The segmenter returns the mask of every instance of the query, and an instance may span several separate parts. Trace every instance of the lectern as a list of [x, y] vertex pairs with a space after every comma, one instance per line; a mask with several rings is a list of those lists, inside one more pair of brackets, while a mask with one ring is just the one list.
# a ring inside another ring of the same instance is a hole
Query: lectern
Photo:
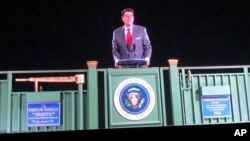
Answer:
[[117, 64], [125, 68], [138, 68], [142, 67], [142, 64], [143, 66], [146, 62], [145, 59], [120, 59]]
[[[107, 114], [108, 119], [106, 122], [108, 128], [122, 128], [141, 127], [158, 126], [162, 126], [166, 124], [166, 118], [162, 115], [165, 115], [165, 111], [164, 106], [165, 101], [164, 94], [161, 90], [160, 73], [159, 68], [151, 68], [143, 69], [139, 68], [127, 69], [117, 69], [110, 68], [108, 71], [108, 94], [106, 100], [108, 115]], [[132, 60], [137, 66], [141, 65], [142, 61], [138, 60]], [[130, 65], [132, 63], [131, 62], [126, 61], [122, 62], [126, 65]]]

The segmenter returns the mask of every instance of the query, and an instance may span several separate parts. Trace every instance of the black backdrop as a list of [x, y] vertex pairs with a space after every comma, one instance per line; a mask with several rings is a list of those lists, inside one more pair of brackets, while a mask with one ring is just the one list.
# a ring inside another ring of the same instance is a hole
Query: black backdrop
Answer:
[[201, 66], [224, 65], [246, 65], [250, 64], [249, 53], [250, 55], [250, 41], [249, 28], [250, 22], [249, 18], [250, 12], [249, 4], [245, 1], [223, 1], [201, 0], [197, 1], [191, 0], [186, 1], [170, 0], [159, 1], [153, 0], [134, 0], [130, 1], [112, 0], [84, 0], [74, 1], [34, 0], [27, 1], [23, 0], [9, 1], [0, 1], [1, 18], [0, 25], [0, 70], [62, 69], [79, 69], [86, 68], [86, 60], [99, 60], [99, 68], [106, 68], [113, 67], [113, 61], [111, 51], [112, 30], [122, 25], [120, 15], [123, 8], [130, 7], [135, 10], [135, 24], [143, 25], [147, 28], [153, 47], [151, 66], [167, 66], [167, 59], [172, 58], [178, 58], [180, 61], [179, 66]]
[[[67, 1], [61, 0], [2, 0], [0, 3], [0, 70], [30, 70], [39, 69], [43, 70], [48, 69], [79, 69], [86, 68], [86, 60], [99, 60], [99, 68], [106, 68], [113, 67], [113, 63], [111, 51], [111, 41], [113, 29], [122, 25], [120, 17], [120, 13], [123, 8], [130, 7], [135, 10], [135, 24], [146, 26], [153, 46], [153, 52], [151, 66], [167, 66], [167, 59], [172, 58], [178, 58], [180, 61], [179, 66], [201, 66], [224, 65], [246, 65], [250, 64], [249, 53], [250, 55], [250, 45], [249, 24], [250, 6], [247, 1], [235, 0], [185, 0], [181, 1], [177, 0], [133, 0], [129, 1], [115, 0], [71, 0]], [[220, 137], [233, 136], [236, 129], [247, 129], [249, 125], [232, 124], [229, 129], [227, 125], [174, 127], [162, 128], [155, 130], [155, 128], [135, 129], [137, 128], [109, 131], [103, 130], [79, 132], [67, 132], [35, 134], [15, 134], [16, 139], [20, 139], [20, 137], [32, 139], [47, 137], [58, 138], [65, 137], [70, 139], [79, 137], [81, 140], [87, 136], [100, 139], [100, 135], [108, 138], [115, 137], [119, 139], [127, 137], [129, 139], [135, 136], [146, 138], [148, 135], [154, 137], [160, 136], [170, 140], [169, 136], [180, 137], [190, 137], [209, 136], [213, 137], [216, 133], [216, 138]], [[8, 137], [13, 137], [13, 135], [4, 134]]]

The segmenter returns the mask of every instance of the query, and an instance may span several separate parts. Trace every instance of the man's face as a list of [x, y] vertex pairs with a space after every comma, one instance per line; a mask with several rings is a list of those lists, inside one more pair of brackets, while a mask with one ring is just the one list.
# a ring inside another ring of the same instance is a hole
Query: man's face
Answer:
[[132, 12], [125, 12], [123, 16], [122, 17], [122, 21], [124, 22], [125, 26], [129, 26], [133, 24], [134, 20], [134, 16]]

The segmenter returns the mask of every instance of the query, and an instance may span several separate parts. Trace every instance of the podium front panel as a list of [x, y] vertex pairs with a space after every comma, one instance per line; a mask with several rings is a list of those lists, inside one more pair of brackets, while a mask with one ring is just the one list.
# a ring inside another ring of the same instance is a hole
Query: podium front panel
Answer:
[[109, 69], [108, 72], [108, 107], [108, 114], [109, 128], [119, 128], [140, 127], [163, 126], [162, 98], [160, 86], [159, 72], [159, 68], [128, 68], [126, 69]]

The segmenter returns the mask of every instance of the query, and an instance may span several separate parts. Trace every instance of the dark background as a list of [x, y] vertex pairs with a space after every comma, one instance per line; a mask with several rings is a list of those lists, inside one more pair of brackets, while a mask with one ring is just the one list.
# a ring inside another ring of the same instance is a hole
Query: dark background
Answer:
[[132, 7], [135, 11], [135, 24], [143, 25], [147, 28], [153, 48], [151, 67], [160, 66], [168, 66], [167, 61], [170, 58], [178, 58], [180, 66], [244, 65], [250, 64], [249, 56], [250, 52], [250, 41], [249, 29], [250, 22], [249, 18], [250, 12], [250, 7], [247, 1], [233, 0], [235, 1], [191, 0], [164, 0], [160, 1], [152, 0], [134, 0], [130, 1], [114, 0], [80, 0], [76, 1], [48, 0], [35, 0], [31, 1], [19, 0], [14, 1], [10, 0], [6, 0], [0, 2], [0, 61], [0, 70], [66, 69], [81, 69], [86, 68], [86, 61], [91, 60], [95, 60], [99, 61], [98, 68], [108, 68], [113, 67], [113, 60], [111, 52], [111, 47], [112, 31], [123, 24], [120, 17], [123, 9], [127, 7]]
[[[151, 67], [168, 66], [167, 61], [170, 58], [178, 58], [180, 66], [248, 65], [250, 64], [250, 33], [250, 22], [249, 18], [250, 12], [250, 7], [248, 0], [173, 0], [133, 0], [129, 1], [117, 0], [30, 0], [2, 0], [0, 3], [0, 70], [13, 70], [80, 69], [86, 68], [86, 61], [91, 60], [99, 60], [99, 68], [108, 68], [113, 67], [113, 60], [111, 52], [111, 47], [112, 31], [116, 28], [123, 25], [120, 18], [122, 9], [129, 7], [135, 9], [135, 24], [143, 25], [147, 28], [153, 47], [153, 51], [151, 63]], [[187, 136], [192, 138], [198, 135], [204, 137], [203, 135], [214, 137], [215, 133], [217, 137], [233, 136], [236, 129], [246, 129], [249, 125], [232, 124], [229, 129], [227, 125], [181, 127], [157, 128], [133, 129], [75, 132], [65, 132], [41, 134], [15, 134], [18, 140], [21, 136], [27, 139], [35, 139], [48, 136], [55, 137], [68, 137], [71, 139], [77, 137], [82, 140], [87, 134], [90, 138], [103, 136], [108, 138], [112, 136], [121, 139], [124, 137], [131, 139], [127, 134], [129, 130], [131, 136], [147, 137], [146, 135], [153, 137], [158, 138], [158, 135], [169, 139], [169, 136], [180, 137]], [[14, 135], [4, 134], [9, 137]]]

